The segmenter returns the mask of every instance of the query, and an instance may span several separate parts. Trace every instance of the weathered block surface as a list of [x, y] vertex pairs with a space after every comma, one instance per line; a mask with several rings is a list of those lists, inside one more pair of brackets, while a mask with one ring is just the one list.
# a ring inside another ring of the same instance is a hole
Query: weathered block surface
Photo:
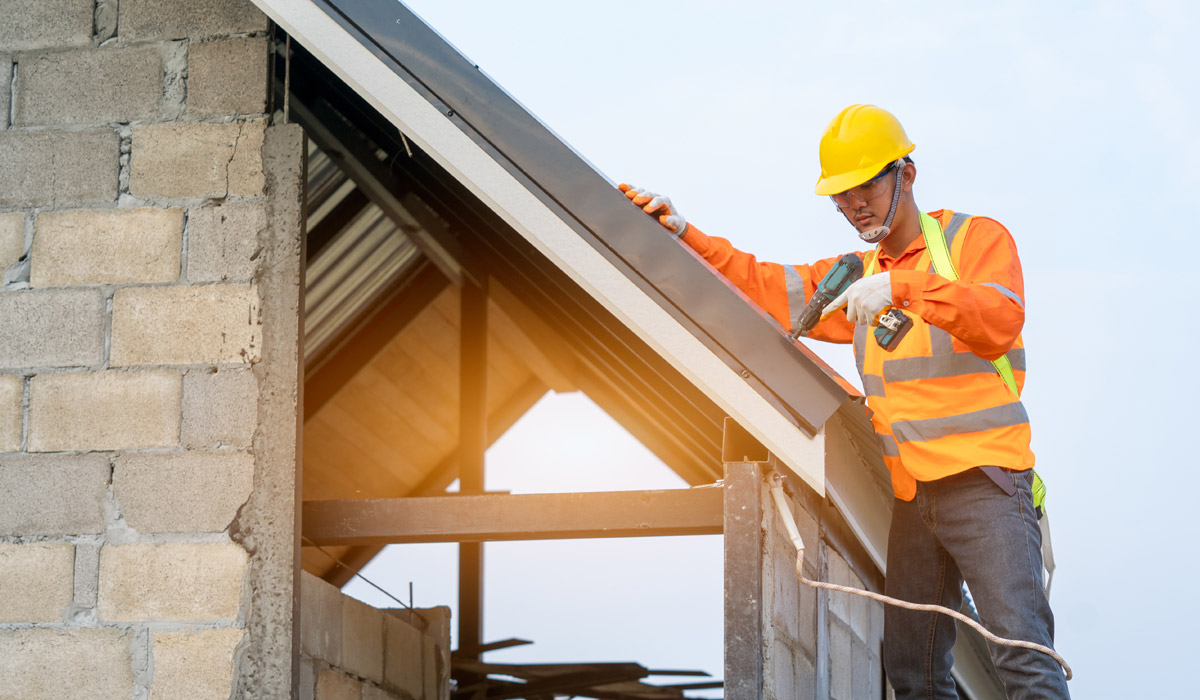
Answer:
[[[12, 212], [10, 213], [0, 214], [0, 275], [18, 260], [25, 252], [25, 214], [21, 212]], [[0, 77], [3, 77], [3, 64], [0, 60]], [[0, 102], [0, 109], [4, 104]]]
[[154, 635], [154, 675], [150, 690], [150, 700], [227, 700], [231, 694], [234, 668], [233, 656], [244, 635], [244, 631], [235, 627], [207, 630], [188, 630]]
[[20, 376], [12, 375], [0, 375], [0, 452], [14, 452], [20, 450], [21, 444], [23, 380]]
[[98, 600], [100, 616], [103, 621], [156, 620], [190, 622], [230, 621], [238, 617], [247, 561], [246, 551], [234, 543], [135, 543], [118, 546], [107, 545], [101, 550]]
[[268, 52], [267, 37], [240, 38], [202, 43], [192, 43], [189, 48], [188, 69], [188, 115], [194, 118], [238, 114], [263, 114], [266, 109]]
[[0, 544], [0, 605], [0, 623], [41, 622], [57, 622], [61, 620], [63, 611], [73, 598], [74, 546], [67, 543], [28, 543], [24, 544]]
[[256, 195], [262, 193], [264, 185], [262, 150], [265, 121], [258, 120], [250, 122], [146, 125], [133, 127], [130, 184], [130, 193], [139, 198], [219, 198], [235, 195]]
[[121, 36], [128, 40], [198, 38], [266, 31], [268, 18], [248, 0], [197, 0], [180, 4], [171, 0], [121, 0], [119, 25]]
[[360, 700], [361, 694], [361, 683], [345, 674], [327, 668], [322, 669], [318, 677], [316, 688], [316, 700]]
[[187, 277], [190, 282], [248, 281], [253, 278], [259, 262], [260, 247], [258, 235], [267, 227], [266, 215], [262, 205], [251, 203], [237, 203], [191, 209], [189, 213], [188, 226], [188, 264]]
[[400, 690], [415, 698], [420, 698], [424, 690], [424, 684], [422, 679], [424, 646], [422, 633], [410, 625], [390, 614], [385, 614], [383, 618], [385, 635], [385, 652], [384, 681], [387, 686]]
[[188, 452], [171, 454], [131, 454], [118, 457], [113, 476], [114, 493], [126, 522], [139, 532], [220, 532], [227, 527], [250, 494], [253, 484], [254, 460], [248, 453], [202, 453]]
[[96, 454], [76, 455], [31, 455], [12, 454], [0, 456], [0, 536], [29, 535], [80, 535], [101, 533], [105, 526], [103, 505], [109, 473], [108, 456]]
[[252, 370], [219, 370], [214, 369], [191, 370], [184, 376], [183, 391], [183, 421], [181, 437], [184, 446], [191, 448], [211, 448], [225, 446], [244, 448], [250, 447], [258, 419], [258, 385]]
[[3, 11], [4, 19], [0, 23], [0, 46], [6, 51], [21, 51], [49, 47], [85, 46], [92, 42], [94, 0], [6, 0]]
[[109, 48], [25, 55], [21, 58], [15, 108], [14, 126], [109, 123], [153, 119], [161, 108], [163, 75], [162, 52], [156, 44], [125, 49]]
[[105, 128], [78, 131], [0, 131], [0, 207], [25, 206], [76, 206], [112, 202], [118, 195], [119, 138], [116, 130]]
[[383, 681], [383, 621], [380, 611], [354, 599], [348, 598], [343, 601], [342, 610], [342, 653], [341, 668], [361, 677], [376, 681]]
[[182, 241], [183, 210], [179, 209], [136, 208], [132, 209], [81, 210], [41, 213], [36, 217], [30, 282], [32, 287], [78, 285], [171, 282], [179, 279]]
[[106, 371], [88, 374], [78, 373], [39, 375], [30, 380], [29, 452], [134, 449], [168, 447], [178, 445], [181, 380], [179, 372], [158, 370], [141, 372]]
[[251, 363], [258, 361], [261, 348], [261, 328], [258, 318], [258, 300], [256, 288], [246, 285], [208, 285], [204, 286], [139, 287], [120, 289], [114, 294], [112, 320], [111, 362], [115, 366], [181, 364]]
[[98, 698], [130, 698], [133, 692], [133, 677], [131, 668], [130, 633], [117, 629], [88, 629], [66, 632], [44, 629], [5, 630], [0, 632], [0, 685], [4, 697], [25, 700], [94, 700]]
[[[7, 128], [10, 117], [10, 106], [11, 92], [8, 88], [11, 84], [12, 75], [14, 66], [11, 56], [0, 54], [0, 128]], [[6, 48], [4, 44], [0, 42], [0, 49]]]
[[98, 365], [103, 359], [105, 298], [99, 289], [51, 289], [43, 290], [9, 291], [0, 294], [0, 319], [6, 319], [0, 326], [0, 368], [87, 367]]
[[300, 578], [301, 594], [301, 651], [314, 658], [336, 666], [341, 665], [342, 617], [342, 604], [346, 598], [338, 588], [307, 572], [301, 572]]

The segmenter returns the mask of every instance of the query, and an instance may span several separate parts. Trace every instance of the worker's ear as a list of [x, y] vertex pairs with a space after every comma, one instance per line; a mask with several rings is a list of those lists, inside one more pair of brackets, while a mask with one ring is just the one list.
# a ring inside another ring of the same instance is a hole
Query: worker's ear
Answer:
[[911, 191], [916, 178], [917, 172], [915, 164], [911, 162], [906, 162], [901, 172], [902, 191], [907, 193]]

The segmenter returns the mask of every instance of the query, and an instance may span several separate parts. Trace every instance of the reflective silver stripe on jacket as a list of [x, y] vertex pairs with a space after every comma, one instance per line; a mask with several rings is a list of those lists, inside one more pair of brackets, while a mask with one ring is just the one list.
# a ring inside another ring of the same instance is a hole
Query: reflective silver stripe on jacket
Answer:
[[972, 216], [961, 212], [955, 212], [944, 231], [945, 239], [949, 251], [957, 234], [962, 226]]
[[1027, 413], [1020, 401], [972, 412], [944, 417], [918, 420], [898, 421], [892, 423], [892, 430], [898, 443], [928, 441], [952, 435], [976, 432], [997, 428], [1027, 424], [1029, 420]]
[[891, 457], [899, 457], [900, 455], [897, 442], [892, 436], [883, 434], [877, 434], [880, 440], [882, 452], [883, 455]]
[[864, 374], [867, 326], [863, 324], [856, 323], [854, 332], [853, 345], [857, 370], [861, 378]]
[[[951, 335], [945, 331], [933, 325], [929, 325], [931, 356], [900, 358], [893, 360], [885, 360], [883, 364], [883, 377], [886, 382], [896, 382], [949, 377], [980, 373], [995, 373], [995, 368], [990, 362], [970, 352], [955, 352]], [[1025, 371], [1025, 349], [1018, 348], [1011, 350], [1007, 354], [1014, 370]]]
[[873, 396], [886, 397], [884, 378], [874, 374], [868, 374], [862, 373], [861, 377], [865, 395], [869, 397]]
[[790, 330], [795, 331], [798, 321], [806, 306], [804, 282], [802, 277], [793, 265], [784, 264], [784, 266], [788, 304], [788, 311], [790, 319]]
[[1016, 301], [1024, 310], [1025, 306], [1022, 298], [1014, 292], [1001, 285], [994, 283], [981, 283], [985, 286], [988, 286], [996, 289], [1002, 293], [1005, 296]]

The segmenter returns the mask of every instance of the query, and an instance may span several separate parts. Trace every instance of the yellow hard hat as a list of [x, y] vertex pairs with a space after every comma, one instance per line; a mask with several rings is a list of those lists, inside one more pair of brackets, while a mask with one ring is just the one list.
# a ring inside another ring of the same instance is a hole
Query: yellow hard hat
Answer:
[[820, 142], [821, 175], [815, 187], [816, 195], [830, 195], [840, 193], [864, 183], [879, 173], [889, 164], [911, 153], [915, 147], [896, 118], [889, 112], [873, 105], [856, 105], [843, 109], [829, 124]]

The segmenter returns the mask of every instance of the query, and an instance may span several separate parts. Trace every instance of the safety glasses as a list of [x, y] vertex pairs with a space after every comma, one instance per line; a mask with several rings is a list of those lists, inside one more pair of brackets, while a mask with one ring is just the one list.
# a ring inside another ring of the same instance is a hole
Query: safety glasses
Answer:
[[896, 170], [896, 163], [891, 163], [879, 173], [866, 182], [843, 192], [831, 195], [830, 198], [838, 208], [850, 208], [855, 200], [867, 202], [883, 193], [887, 190], [886, 176]]

